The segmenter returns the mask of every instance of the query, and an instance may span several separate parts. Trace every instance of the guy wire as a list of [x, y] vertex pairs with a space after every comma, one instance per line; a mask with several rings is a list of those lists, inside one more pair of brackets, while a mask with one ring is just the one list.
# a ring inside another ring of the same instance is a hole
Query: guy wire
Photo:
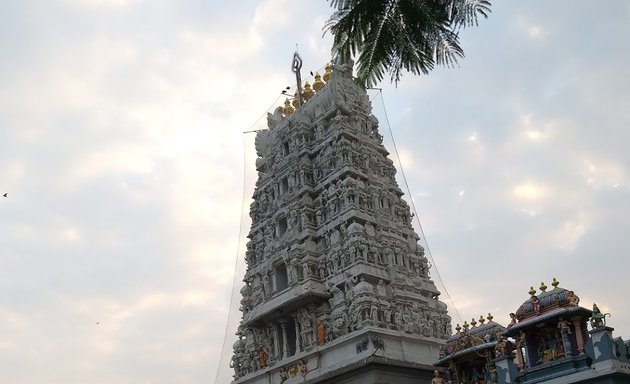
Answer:
[[426, 246], [426, 253], [428, 254], [436, 273], [437, 277], [442, 284], [445, 293], [452, 305], [455, 313], [460, 320], [460, 323], [464, 321], [460, 314], [442, 279], [428, 244], [428, 240], [425, 234], [422, 226], [420, 222], [418, 213], [416, 209], [414, 201], [403, 167], [396, 144], [384, 101], [382, 89], [378, 89], [383, 107], [384, 114], [385, 118], [393, 145], [395, 154], [399, 164], [401, 173], [409, 198], [411, 206], [414, 212], [415, 217], [422, 236], [424, 239]]

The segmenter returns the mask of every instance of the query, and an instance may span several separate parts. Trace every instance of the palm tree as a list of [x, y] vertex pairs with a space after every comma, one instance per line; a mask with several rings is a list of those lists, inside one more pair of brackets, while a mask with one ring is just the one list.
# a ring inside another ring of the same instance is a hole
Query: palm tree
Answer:
[[462, 28], [477, 25], [479, 14], [487, 19], [492, 4], [487, 0], [330, 0], [331, 6], [337, 10], [325, 24], [325, 31], [330, 31], [334, 35], [333, 59], [345, 62], [354, 57], [357, 62], [357, 75], [360, 82], [366, 86], [373, 86], [382, 80], [385, 72], [389, 72], [392, 81], [396, 83], [401, 79], [403, 70], [416, 74], [428, 74], [436, 64], [450, 67], [455, 65], [458, 59], [464, 56], [463, 50], [459, 44], [458, 33]]

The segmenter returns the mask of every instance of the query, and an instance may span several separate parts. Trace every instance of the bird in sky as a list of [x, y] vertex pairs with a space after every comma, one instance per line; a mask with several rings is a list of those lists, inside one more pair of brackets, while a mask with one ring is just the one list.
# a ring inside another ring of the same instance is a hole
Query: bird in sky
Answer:
[[99, 321], [95, 323], [97, 324], [95, 325], [99, 325], [102, 323]]
[[2, 196], [6, 198], [8, 197], [8, 193], [4, 193]]

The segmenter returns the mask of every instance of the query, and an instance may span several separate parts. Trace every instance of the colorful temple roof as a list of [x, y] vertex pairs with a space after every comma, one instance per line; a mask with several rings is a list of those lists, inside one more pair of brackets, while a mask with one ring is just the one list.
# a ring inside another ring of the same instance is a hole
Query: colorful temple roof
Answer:
[[455, 334], [448, 339], [441, 351], [440, 357], [436, 365], [447, 362], [454, 359], [466, 359], [469, 354], [475, 354], [490, 348], [494, 349], [501, 335], [507, 328], [493, 321], [492, 315], [488, 313], [487, 324], [484, 318], [480, 317], [479, 322], [473, 319], [470, 324], [465, 322], [463, 328], [457, 325]]
[[[486, 320], [480, 317], [479, 323], [473, 319], [471, 323], [456, 327], [456, 333], [450, 337], [440, 351], [440, 357], [435, 366], [446, 370], [445, 375], [449, 383], [501, 384], [576, 383], [601, 383], [612, 384], [630, 383], [630, 342], [611, 337], [613, 329], [606, 326], [606, 318], [610, 314], [602, 313], [595, 303], [592, 310], [579, 306], [579, 298], [573, 291], [559, 287], [559, 283], [554, 277], [551, 290], [542, 282], [538, 293], [532, 287], [529, 292], [530, 297], [514, 312], [510, 314], [510, 322], [506, 328], [495, 322], [490, 314]], [[587, 330], [589, 323], [592, 330]]]
[[533, 324], [537, 324], [547, 321], [553, 321], [560, 318], [567, 319], [577, 317], [588, 318], [592, 316], [592, 311], [579, 306], [579, 298], [573, 291], [560, 287], [558, 281], [554, 278], [552, 283], [553, 289], [548, 292], [545, 283], [541, 283], [540, 292], [538, 295], [532, 286], [529, 291], [530, 297], [511, 315], [512, 321], [508, 326], [504, 336], [507, 337], [517, 336], [521, 330], [528, 328]]

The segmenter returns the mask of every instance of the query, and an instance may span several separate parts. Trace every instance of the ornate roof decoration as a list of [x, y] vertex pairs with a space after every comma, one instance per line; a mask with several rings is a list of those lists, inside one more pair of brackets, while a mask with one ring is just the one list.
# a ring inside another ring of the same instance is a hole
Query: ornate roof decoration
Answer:
[[493, 348], [498, 342], [502, 333], [507, 329], [503, 326], [493, 321], [493, 317], [489, 312], [487, 318], [480, 317], [478, 322], [473, 318], [469, 324], [465, 321], [462, 328], [458, 323], [456, 327], [456, 333], [448, 339], [442, 349], [438, 363], [447, 361], [477, 351], [488, 348]]
[[534, 324], [562, 317], [567, 318], [574, 316], [579, 316], [585, 318], [589, 318], [593, 311], [579, 306], [579, 297], [571, 290], [560, 287], [558, 280], [554, 277], [551, 284], [553, 288], [549, 291], [545, 283], [541, 282], [539, 289], [539, 294], [532, 286], [528, 292], [530, 296], [514, 313], [510, 313], [511, 321], [504, 336], [517, 336], [521, 330]]
[[[593, 311], [579, 306], [579, 300], [573, 291], [559, 287], [559, 283], [554, 277], [551, 289], [542, 281], [538, 289], [530, 288], [529, 297], [514, 313], [510, 313], [511, 323], [505, 328], [493, 322], [489, 313], [487, 325], [483, 317], [456, 326], [457, 333], [450, 338], [440, 352], [440, 357], [435, 366], [445, 369], [448, 382], [459, 383], [537, 384], [548, 383], [623, 383], [630, 382], [630, 372], [627, 364], [630, 360], [630, 342], [612, 336], [613, 328], [606, 327], [606, 317], [611, 315], [603, 312], [593, 303]], [[592, 331], [586, 330], [589, 319]]]
[[[267, 115], [268, 130], [258, 131], [255, 138], [257, 180], [250, 209], [251, 224], [245, 256], [247, 267], [243, 282], [241, 305], [242, 317], [231, 363], [237, 384], [254, 384], [260, 380], [278, 382], [304, 371], [311, 378], [330, 374], [339, 363], [340, 354], [354, 362], [377, 349], [382, 356], [407, 363], [418, 363], [419, 355], [410, 354], [400, 357], [396, 350], [410, 347], [437, 352], [438, 346], [451, 334], [451, 320], [445, 304], [439, 300], [440, 293], [428, 274], [430, 266], [411, 223], [413, 216], [395, 177], [396, 169], [386, 150], [366, 90], [352, 78], [352, 63], [327, 65], [323, 76], [315, 75], [313, 83], [303, 82], [300, 75], [301, 61], [297, 54], [292, 68], [296, 74], [297, 95]], [[428, 354], [421, 356], [425, 364], [431, 364], [436, 355]], [[347, 345], [353, 343], [357, 355], [347, 355]]]
[[553, 277], [552, 290], [547, 291], [547, 287], [543, 281], [540, 287], [540, 292], [537, 296], [535, 289], [531, 286], [529, 293], [531, 297], [520, 306], [515, 313], [516, 318], [519, 322], [534, 316], [538, 316], [544, 313], [560, 307], [578, 307], [579, 301], [579, 297], [572, 291], [559, 287], [559, 282]]

